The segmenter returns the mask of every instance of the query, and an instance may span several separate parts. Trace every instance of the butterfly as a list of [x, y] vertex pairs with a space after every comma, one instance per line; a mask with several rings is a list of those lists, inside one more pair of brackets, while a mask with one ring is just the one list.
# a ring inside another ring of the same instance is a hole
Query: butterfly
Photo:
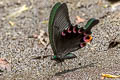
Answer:
[[88, 20], [87, 24], [83, 27], [80, 28], [80, 26], [76, 25], [73, 26], [70, 21], [69, 16], [68, 9], [66, 3], [61, 4], [59, 1], [58, 3], [56, 3], [52, 9], [50, 14], [48, 30], [50, 43], [53, 51], [54, 55], [51, 59], [56, 61], [58, 62], [62, 62], [67, 59], [72, 59], [78, 57], [74, 54], [70, 52], [72, 52], [77, 50], [85, 46], [87, 42], [93, 41], [92, 40], [92, 35], [91, 37], [92, 32], [91, 31], [92, 27], [99, 23], [99, 20], [97, 19], [92, 18], [89, 20]]

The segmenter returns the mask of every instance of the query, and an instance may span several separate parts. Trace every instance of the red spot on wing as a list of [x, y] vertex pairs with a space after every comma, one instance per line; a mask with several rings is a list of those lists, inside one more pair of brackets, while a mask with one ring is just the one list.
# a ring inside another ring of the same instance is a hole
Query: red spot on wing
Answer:
[[65, 36], [66, 35], [63, 31], [62, 34], [62, 36]]
[[86, 46], [86, 43], [80, 43], [80, 47], [82, 48]]
[[73, 33], [76, 33], [76, 27], [73, 28]]
[[90, 35], [86, 36], [84, 38], [85, 43], [86, 42], [90, 42], [92, 40], [92, 36]]
[[70, 26], [67, 30], [68, 34], [69, 33], [73, 32], [70, 30]]
[[81, 28], [77, 30], [79, 31], [78, 32], [79, 34], [84, 32], [84, 30], [85, 29]]
[[80, 29], [79, 28], [78, 33], [82, 33]]

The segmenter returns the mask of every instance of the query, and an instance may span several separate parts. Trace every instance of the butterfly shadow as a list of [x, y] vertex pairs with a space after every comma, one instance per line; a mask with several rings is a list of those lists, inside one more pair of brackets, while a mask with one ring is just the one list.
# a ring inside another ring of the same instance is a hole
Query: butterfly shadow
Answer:
[[[55, 76], [61, 76], [63, 74], [70, 72], [76, 71], [76, 70], [85, 68], [90, 67], [94, 67], [95, 65], [96, 64], [97, 64], [97, 62], [95, 63], [90, 63], [90, 64], [78, 67], [79, 68], [76, 68], [65, 70], [61, 72], [56, 73]], [[81, 63], [78, 64], [81, 65]]]

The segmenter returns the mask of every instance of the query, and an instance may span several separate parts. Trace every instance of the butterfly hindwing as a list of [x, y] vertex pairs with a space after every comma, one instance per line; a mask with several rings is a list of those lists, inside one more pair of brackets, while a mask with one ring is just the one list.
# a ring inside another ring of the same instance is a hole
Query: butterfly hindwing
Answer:
[[92, 18], [90, 19], [89, 19], [86, 25], [84, 26], [86, 27], [82, 27], [87, 31], [91, 31], [92, 27], [93, 27], [100, 22], [98, 21], [100, 20]]

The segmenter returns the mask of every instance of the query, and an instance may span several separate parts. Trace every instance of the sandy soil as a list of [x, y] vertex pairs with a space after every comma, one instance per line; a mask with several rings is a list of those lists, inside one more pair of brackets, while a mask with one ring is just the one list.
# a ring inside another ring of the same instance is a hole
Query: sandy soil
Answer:
[[[108, 2], [104, 0], [92, 0], [0, 0], [0, 56], [1, 58], [5, 58], [11, 65], [12, 70], [11, 71], [7, 71], [1, 72], [0, 79], [1, 80], [101, 80], [101, 74], [103, 73], [107, 73], [116, 75], [120, 75], [120, 45], [119, 45], [114, 48], [107, 50], [110, 41], [118, 34], [120, 34], [120, 20], [120, 14], [119, 10], [114, 11], [111, 11], [111, 4]], [[65, 62], [64, 66], [61, 67], [60, 65], [52, 66], [54, 62], [49, 59], [51, 58], [47, 58], [43, 60], [34, 60], [31, 58], [38, 56], [44, 55], [53, 54], [51, 48], [47, 48], [47, 50], [44, 50], [44, 45], [43, 47], [40, 43], [39, 45], [38, 39], [28, 38], [28, 35], [36, 34], [40, 34], [40, 30], [43, 30], [47, 32], [48, 27], [48, 23], [47, 22], [49, 18], [50, 12], [54, 4], [59, 1], [67, 3], [69, 9], [70, 17], [70, 18], [73, 24], [75, 21], [75, 17], [78, 16], [85, 19], [86, 20], [85, 22], [80, 24], [82, 26], [86, 24], [87, 20], [93, 17], [99, 19], [100, 23], [95, 27], [92, 30], [93, 42], [92, 40], [91, 46], [87, 45], [86, 47], [81, 49], [77, 51], [75, 51], [75, 54], [79, 57], [76, 59], [70, 60]], [[8, 15], [13, 13], [20, 9], [24, 4], [28, 7], [32, 7], [31, 8], [25, 11], [24, 11], [15, 17], [8, 16]], [[107, 79], [107, 78], [104, 80], [119, 80], [120, 78], [112, 79]], [[14, 26], [10, 25], [10, 21], [14, 22]], [[118, 35], [116, 40], [120, 40]], [[46, 20], [46, 23], [42, 22]]]

